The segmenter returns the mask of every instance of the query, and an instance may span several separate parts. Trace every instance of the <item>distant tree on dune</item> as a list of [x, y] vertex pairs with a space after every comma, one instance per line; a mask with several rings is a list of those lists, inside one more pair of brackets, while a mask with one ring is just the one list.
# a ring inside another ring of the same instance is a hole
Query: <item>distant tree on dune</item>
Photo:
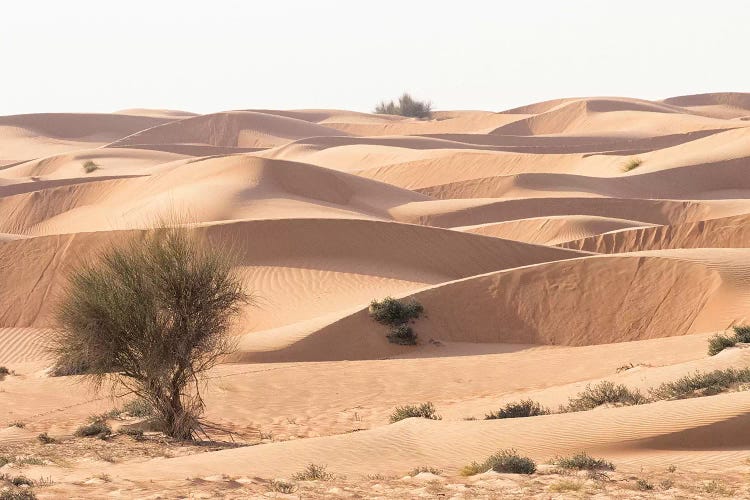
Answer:
[[405, 93], [398, 99], [398, 104], [392, 100], [388, 102], [382, 101], [375, 107], [375, 113], [380, 114], [385, 114], [398, 115], [408, 117], [414, 117], [422, 119], [431, 117], [432, 104], [428, 101], [418, 101], [411, 97], [408, 93]]

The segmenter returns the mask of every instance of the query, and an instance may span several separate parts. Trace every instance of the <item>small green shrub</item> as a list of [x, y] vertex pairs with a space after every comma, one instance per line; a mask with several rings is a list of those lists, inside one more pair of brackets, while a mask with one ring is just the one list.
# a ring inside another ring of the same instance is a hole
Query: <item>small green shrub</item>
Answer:
[[83, 163], [83, 168], [86, 173], [90, 173], [98, 169], [100, 167], [95, 162], [91, 160], [87, 160], [87, 161]]
[[296, 484], [289, 482], [281, 480], [272, 480], [270, 484], [272, 491], [284, 494], [292, 494], [296, 492], [298, 488]]
[[51, 444], [56, 442], [56, 440], [48, 435], [46, 432], [45, 432], [38, 435], [37, 438], [41, 444]]
[[550, 414], [550, 410], [547, 408], [530, 399], [517, 402], [512, 402], [507, 404], [502, 408], [496, 412], [492, 412], [486, 415], [484, 419], [494, 419], [517, 418], [537, 416]]
[[418, 467], [410, 471], [408, 475], [413, 477], [421, 473], [428, 473], [440, 476], [442, 474], [442, 470], [434, 467], [422, 466], [423, 467]]
[[97, 421], [90, 424], [86, 425], [80, 427], [76, 430], [74, 435], [78, 437], [93, 437], [106, 438], [112, 434], [112, 430], [106, 423], [101, 421]]
[[729, 337], [720, 334], [716, 334], [709, 339], [708, 353], [711, 357], [715, 355], [727, 348], [736, 346], [737, 341], [734, 336]]
[[728, 390], [737, 385], [750, 382], [750, 368], [739, 369], [730, 368], [723, 370], [716, 370], [709, 372], [696, 372], [671, 382], [666, 382], [650, 390], [652, 398], [657, 400], [680, 399], [714, 395]]
[[750, 325], [744, 325], [740, 326], [734, 326], [733, 329], [735, 335], [735, 339], [737, 343], [750, 343]]
[[641, 159], [636, 158], [629, 160], [623, 167], [623, 171], [628, 172], [633, 170], [638, 167], [643, 163]]
[[586, 452], [582, 452], [568, 457], [559, 457], [552, 460], [551, 463], [564, 469], [585, 470], [615, 470], [614, 464], [603, 459], [597, 459], [590, 456]]
[[638, 490], [645, 491], [650, 491], [654, 489], [654, 485], [645, 479], [641, 478], [636, 481], [636, 487]]
[[481, 464], [474, 462], [462, 469], [461, 474], [467, 476], [473, 475], [491, 470], [501, 473], [532, 474], [536, 471], [536, 465], [534, 461], [527, 457], [519, 456], [516, 450], [512, 449], [510, 450], [502, 450], [489, 457]]
[[415, 300], [405, 301], [401, 301], [391, 297], [387, 297], [381, 301], [373, 300], [369, 307], [369, 314], [375, 321], [388, 326], [397, 326], [419, 318], [423, 311], [423, 306]]
[[587, 385], [585, 389], [575, 397], [569, 398], [568, 404], [560, 407], [560, 412], [574, 412], [590, 410], [605, 404], [611, 404], [623, 406], [644, 404], [649, 401], [637, 390], [631, 390], [621, 384], [615, 384], [609, 381], [603, 381], [594, 386]]
[[434, 420], [441, 420], [442, 417], [436, 414], [436, 410], [434, 406], [430, 401], [419, 405], [411, 405], [396, 407], [390, 417], [390, 422], [394, 423], [404, 419], [416, 417]]
[[139, 418], [151, 416], [155, 413], [152, 405], [148, 401], [139, 398], [130, 401], [123, 405], [122, 411], [130, 415], [130, 416]]
[[20, 475], [12, 478], [10, 481], [14, 486], [34, 486], [34, 481], [22, 475]]
[[390, 332], [387, 336], [389, 342], [400, 345], [416, 345], [417, 341], [417, 336], [411, 327], [405, 324], [403, 324], [392, 328]]
[[432, 106], [429, 101], [419, 101], [412, 98], [408, 93], [404, 93], [399, 99], [398, 105], [394, 101], [384, 102], [380, 102], [375, 109], [375, 113], [380, 114], [384, 114], [399, 115], [407, 117], [426, 118], [430, 118]]
[[311, 462], [302, 472], [294, 474], [292, 477], [293, 480], [302, 481], [313, 481], [318, 480], [325, 481], [333, 479], [334, 475], [326, 471], [326, 467], [322, 465], [317, 465]]

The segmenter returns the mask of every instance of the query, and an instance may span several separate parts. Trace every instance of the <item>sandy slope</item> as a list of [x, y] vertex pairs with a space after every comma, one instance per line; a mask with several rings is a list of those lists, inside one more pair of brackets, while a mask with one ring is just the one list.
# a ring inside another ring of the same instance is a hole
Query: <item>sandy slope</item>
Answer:
[[[549, 498], [545, 479], [455, 478], [462, 465], [509, 446], [540, 460], [583, 450], [614, 460], [630, 478], [676, 463], [698, 481], [716, 469], [731, 471], [737, 497], [749, 453], [750, 393], [742, 391], [681, 401], [510, 420], [472, 421], [504, 403], [530, 397], [554, 409], [589, 384], [608, 379], [643, 391], [691, 372], [749, 366], [750, 349], [741, 345], [708, 358], [705, 343], [711, 334], [750, 320], [750, 176], [750, 95], [738, 93], [670, 97], [660, 102], [618, 97], [565, 98], [502, 111], [439, 111], [427, 120], [336, 110], [234, 110], [204, 115], [172, 110], [131, 109], [109, 114], [43, 114], [0, 117], [0, 364], [15, 372], [0, 380], [0, 412], [7, 423], [22, 421], [26, 427], [0, 427], [0, 455], [13, 455], [16, 446], [64, 455], [67, 465], [24, 466], [24, 475], [54, 477], [55, 487], [35, 488], [40, 497], [172, 496], [262, 496], [268, 478], [288, 477], [313, 461], [349, 477], [308, 494], [328, 498], [367, 474], [400, 475], [421, 464], [441, 468], [456, 488], [489, 498], [508, 492], [523, 498], [532, 483], [543, 487], [531, 496]], [[75, 438], [47, 448], [31, 444], [40, 431], [65, 439], [90, 415], [124, 403], [68, 377], [48, 377], [52, 314], [69, 272], [105, 248], [138, 237], [160, 217], [176, 212], [213, 245], [235, 249], [239, 274], [256, 297], [231, 332], [238, 337], [238, 351], [209, 373], [206, 419], [231, 431], [238, 441], [262, 445], [218, 451], [119, 437], [106, 444], [123, 455], [112, 463], [87, 451], [94, 442]], [[416, 347], [388, 343], [387, 328], [368, 318], [367, 303], [389, 295], [417, 299], [426, 313], [412, 325], [420, 340]], [[387, 425], [395, 405], [435, 402], [443, 421], [413, 419]], [[403, 497], [411, 484], [383, 478], [382, 496]], [[146, 456], [140, 446], [158, 446], [171, 458]], [[638, 495], [613, 482], [606, 495]], [[370, 497], [376, 484], [362, 482], [357, 494]], [[221, 474], [249, 478], [244, 483], [221, 479]], [[705, 494], [699, 487], [686, 490], [691, 499]], [[18, 473], [16, 465], [5, 465], [0, 472]], [[86, 173], [85, 162], [93, 161], [98, 168]], [[112, 482], [91, 477], [109, 473]]]

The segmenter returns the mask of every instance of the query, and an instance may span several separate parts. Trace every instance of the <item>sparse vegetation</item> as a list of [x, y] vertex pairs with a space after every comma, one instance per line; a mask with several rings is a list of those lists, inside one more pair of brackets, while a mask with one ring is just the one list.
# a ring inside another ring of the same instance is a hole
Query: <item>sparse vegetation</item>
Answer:
[[34, 481], [22, 475], [20, 475], [12, 478], [10, 481], [14, 486], [34, 486]]
[[375, 107], [375, 113], [382, 114], [398, 115], [408, 117], [414, 117], [424, 119], [431, 117], [432, 104], [428, 101], [419, 101], [414, 99], [407, 93], [404, 93], [398, 100], [398, 104], [392, 100], [388, 102], [382, 101]]
[[623, 172], [628, 172], [633, 170], [637, 168], [643, 163], [641, 159], [637, 158], [633, 158], [628, 161], [623, 167]]
[[110, 249], [74, 272], [57, 310], [58, 331], [54, 351], [58, 366], [87, 366], [86, 376], [96, 385], [107, 383], [125, 388], [153, 407], [167, 435], [180, 439], [190, 439], [199, 426], [197, 420], [204, 410], [204, 403], [200, 393], [200, 378], [223, 357], [234, 350], [235, 341], [227, 332], [232, 320], [249, 298], [232, 269], [230, 255], [199, 241], [183, 228], [174, 226], [152, 230], [123, 247]]
[[388, 340], [392, 343], [403, 345], [416, 345], [417, 337], [413, 330], [408, 324], [411, 321], [418, 319], [423, 312], [423, 306], [414, 300], [406, 301], [401, 301], [391, 297], [387, 297], [381, 301], [373, 300], [369, 307], [369, 314], [376, 321], [391, 328], [390, 332], [387, 336]]
[[284, 494], [292, 494], [296, 492], [298, 488], [296, 484], [289, 482], [281, 480], [272, 480], [270, 483], [270, 487], [272, 491]]
[[673, 381], [664, 383], [655, 388], [650, 389], [651, 397], [659, 400], [670, 399], [682, 399], [714, 395], [728, 390], [741, 384], [750, 382], [750, 368], [739, 369], [730, 368], [723, 370], [716, 370], [709, 372], [696, 372]]
[[641, 491], [650, 491], [654, 489], [654, 487], [652, 483], [645, 479], [641, 478], [639, 478], [636, 482], [636, 488]]
[[0, 500], [36, 500], [37, 498], [33, 491], [27, 488], [13, 488], [9, 489], [0, 491]]
[[408, 475], [413, 477], [421, 473], [429, 473], [434, 475], [438, 475], [438, 476], [442, 474], [442, 470], [434, 467], [422, 466], [423, 467], [418, 467], [410, 471]]
[[325, 481], [333, 479], [334, 475], [326, 471], [326, 466], [322, 465], [317, 465], [311, 462], [302, 472], [294, 474], [292, 477], [293, 480], [302, 481], [313, 481], [318, 480]]
[[512, 402], [507, 404], [502, 408], [496, 412], [492, 412], [486, 415], [484, 419], [494, 419], [517, 418], [537, 416], [550, 414], [550, 410], [547, 408], [530, 399], [517, 402]]
[[716, 334], [709, 339], [708, 355], [713, 356], [727, 348], [734, 347], [737, 343], [737, 339], [733, 336], [726, 336], [721, 334]]
[[86, 173], [91, 173], [99, 168], [99, 166], [95, 162], [91, 160], [88, 160], [83, 163], [83, 168]]
[[601, 459], [594, 458], [583, 452], [567, 457], [559, 457], [552, 460], [551, 463], [564, 469], [581, 470], [606, 470], [615, 471], [614, 463]]
[[37, 437], [38, 441], [43, 444], [51, 444], [56, 442], [56, 440], [48, 435], [45, 431], [44, 433], [40, 433]]
[[632, 362], [621, 366], [616, 369], [616, 373], [620, 373], [624, 371], [630, 370], [631, 369], [635, 366]]
[[750, 343], [750, 325], [733, 326], [733, 331], [731, 335], [716, 334], [709, 339], [708, 353], [711, 357], [715, 355], [727, 348], [733, 347], [738, 343]]
[[624, 406], [643, 404], [649, 401], [638, 391], [629, 389], [625, 386], [621, 384], [615, 384], [609, 381], [603, 381], [594, 386], [587, 385], [585, 389], [575, 397], [570, 398], [567, 404], [560, 407], [560, 412], [574, 412], [590, 410], [605, 404]]
[[659, 485], [662, 490], [668, 490], [674, 487], [674, 480], [668, 478], [660, 481]]
[[12, 373], [12, 371], [5, 366], [0, 366], [0, 381], [4, 379], [4, 378]]
[[579, 481], [566, 480], [562, 480], [549, 485], [549, 491], [558, 493], [562, 493], [576, 491], [580, 491], [584, 486], [583, 482]]
[[154, 414], [154, 408], [147, 400], [138, 398], [130, 401], [123, 405], [122, 411], [133, 417], [139, 418], [151, 416]]
[[440, 420], [442, 417], [436, 414], [436, 409], [430, 401], [419, 405], [411, 405], [396, 407], [390, 417], [390, 422], [394, 423], [404, 419], [416, 417], [434, 420]]
[[481, 464], [476, 462], [466, 466], [462, 469], [461, 474], [465, 476], [469, 476], [489, 471], [490, 470], [501, 473], [532, 474], [536, 471], [536, 465], [534, 461], [527, 457], [520, 456], [515, 449], [503, 450], [489, 457]]
[[101, 439], [104, 439], [112, 434], [112, 430], [105, 422], [101, 421], [97, 421], [80, 427], [75, 431], [74, 435], [78, 437], [97, 437]]
[[17, 421], [13, 421], [8, 424], [8, 427], [14, 427], [24, 429], [26, 426], [25, 422], [19, 420]]

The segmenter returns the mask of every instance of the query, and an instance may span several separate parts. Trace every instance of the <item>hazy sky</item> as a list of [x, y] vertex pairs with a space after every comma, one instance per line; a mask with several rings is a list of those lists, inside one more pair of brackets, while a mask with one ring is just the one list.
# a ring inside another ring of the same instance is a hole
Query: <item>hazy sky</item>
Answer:
[[408, 91], [417, 97], [431, 99], [437, 109], [475, 109], [498, 110], [552, 98], [589, 95], [614, 95], [657, 99], [676, 95], [720, 91], [750, 91], [750, 67], [748, 63], [750, 0], [550, 1], [409, 1], [159, 0], [115, 2], [74, 0], [4, 1], [0, 17], [0, 114], [59, 111], [110, 111], [134, 107], [168, 108], [202, 112], [255, 108], [340, 108], [369, 111], [377, 101]]

